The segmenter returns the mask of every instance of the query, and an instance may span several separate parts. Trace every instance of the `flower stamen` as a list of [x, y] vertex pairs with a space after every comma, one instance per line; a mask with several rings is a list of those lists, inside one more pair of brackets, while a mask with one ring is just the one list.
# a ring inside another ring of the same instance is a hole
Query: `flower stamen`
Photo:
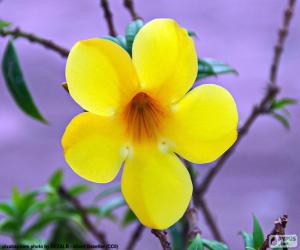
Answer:
[[139, 92], [141, 93], [136, 94], [128, 104], [125, 108], [123, 115], [123, 117], [126, 123], [126, 128], [128, 133], [133, 140], [139, 142], [144, 139], [154, 139], [157, 137], [157, 133], [162, 124], [161, 121], [165, 113], [163, 109], [158, 102], [144, 92]]

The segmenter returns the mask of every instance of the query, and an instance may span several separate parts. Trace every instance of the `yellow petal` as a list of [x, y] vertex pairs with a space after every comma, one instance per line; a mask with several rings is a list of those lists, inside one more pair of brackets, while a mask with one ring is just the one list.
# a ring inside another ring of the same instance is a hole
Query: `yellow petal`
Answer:
[[103, 117], [86, 112], [78, 115], [70, 122], [66, 129], [62, 139], [62, 144], [64, 151], [65, 158], [70, 166], [78, 175], [87, 180], [99, 183], [105, 183], [110, 181], [117, 175], [122, 163], [126, 157], [126, 148], [124, 144], [125, 140], [123, 136], [123, 132], [119, 129], [119, 124], [111, 117]]
[[172, 141], [175, 151], [188, 160], [197, 163], [207, 163], [215, 160], [233, 145], [237, 137], [238, 114], [234, 99], [228, 91], [222, 87], [211, 84], [205, 84], [194, 89], [190, 92], [177, 104], [173, 106], [173, 112], [166, 124], [165, 135]]
[[138, 33], [133, 44], [133, 53], [132, 51], [133, 62], [136, 68], [142, 88], [151, 95], [156, 97], [162, 101], [168, 103], [174, 102], [181, 98], [190, 88], [196, 79], [197, 71], [197, 55], [193, 41], [189, 36], [186, 30], [182, 28], [172, 19], [155, 19], [144, 26]]
[[130, 98], [136, 93], [138, 86], [137, 76], [128, 53], [119, 46], [111, 41], [103, 39], [94, 38], [87, 40], [79, 41], [74, 45], [69, 54], [66, 66], [66, 78], [70, 93], [74, 100], [86, 110], [99, 115], [109, 115], [115, 112], [121, 106], [127, 103]]
[[164, 229], [169, 227], [181, 218], [188, 206], [192, 193], [192, 183], [188, 172], [185, 167], [176, 155], [160, 151], [156, 146], [141, 146], [133, 150], [133, 155], [126, 160], [122, 176], [122, 192], [129, 206], [144, 225], [156, 229]]

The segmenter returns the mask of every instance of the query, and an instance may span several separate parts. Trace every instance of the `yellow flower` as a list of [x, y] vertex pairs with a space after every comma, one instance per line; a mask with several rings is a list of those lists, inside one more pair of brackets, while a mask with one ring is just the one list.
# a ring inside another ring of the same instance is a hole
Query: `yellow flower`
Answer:
[[176, 154], [194, 163], [205, 163], [213, 161], [226, 151], [236, 141], [238, 116], [235, 103], [230, 93], [220, 86], [209, 84], [202, 85], [188, 92], [195, 80], [197, 73], [197, 57], [194, 45], [186, 30], [180, 27], [173, 19], [155, 19], [144, 26], [138, 33], [133, 43], [132, 60], [126, 51], [116, 44], [108, 40], [95, 38], [77, 42], [71, 50], [66, 64], [66, 77], [70, 94], [77, 103], [87, 111], [76, 116], [67, 127], [62, 139], [62, 143], [66, 161], [76, 173], [87, 180], [99, 183], [106, 183], [112, 181], [124, 162], [121, 185], [122, 192], [129, 206], [143, 224], [151, 228], [166, 229], [182, 217], [191, 199], [192, 185], [188, 171]]

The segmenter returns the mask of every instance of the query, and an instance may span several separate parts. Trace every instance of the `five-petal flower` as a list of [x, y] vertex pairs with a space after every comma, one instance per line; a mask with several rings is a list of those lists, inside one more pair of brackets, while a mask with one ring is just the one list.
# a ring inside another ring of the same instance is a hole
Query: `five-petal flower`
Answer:
[[176, 154], [194, 163], [205, 163], [213, 161], [226, 151], [236, 141], [238, 117], [236, 106], [231, 94], [220, 86], [209, 84], [201, 85], [188, 92], [194, 83], [197, 73], [197, 57], [194, 45], [186, 30], [180, 27], [173, 19], [155, 19], [144, 26], [138, 33], [133, 43], [132, 60], [126, 51], [111, 41], [96, 38], [77, 42], [71, 50], [66, 64], [66, 77], [70, 94], [77, 103], [87, 111], [76, 116], [67, 127], [62, 140], [66, 160], [74, 171], [83, 178], [98, 183], [105, 183], [114, 179], [124, 162], [121, 185], [122, 192], [129, 206], [143, 224], [151, 228], [162, 229], [167, 228], [181, 218], [187, 207], [192, 195], [192, 184], [188, 171]]

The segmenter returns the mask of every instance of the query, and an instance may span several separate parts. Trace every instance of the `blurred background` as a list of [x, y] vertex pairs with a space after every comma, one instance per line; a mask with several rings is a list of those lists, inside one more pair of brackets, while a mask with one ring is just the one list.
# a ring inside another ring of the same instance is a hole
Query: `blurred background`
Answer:
[[[276, 218], [285, 213], [289, 215], [287, 233], [300, 235], [299, 191], [300, 163], [300, 110], [298, 105], [289, 108], [291, 114], [290, 121], [291, 128], [288, 132], [282, 125], [270, 117], [260, 117], [211, 186], [206, 198], [227, 243], [233, 249], [241, 249], [243, 244], [238, 232], [243, 229], [251, 231], [253, 213], [259, 218], [265, 231], [270, 231]], [[282, 21], [282, 14], [287, 1], [261, 0], [244, 1], [234, 0], [213, 0], [209, 1], [191, 0], [186, 1], [178, 0], [169, 1], [165, 0], [147, 1], [135, 0], [137, 13], [147, 21], [159, 17], [168, 17], [176, 19], [181, 25], [196, 32], [198, 39], [195, 40], [199, 56], [216, 58], [228, 63], [240, 72], [238, 76], [228, 75], [206, 79], [204, 83], [217, 83], [229, 89], [235, 98], [238, 106], [241, 124], [245, 120], [253, 106], [261, 97], [265, 88], [278, 28]], [[29, 118], [21, 112], [14, 102], [5, 86], [2, 73], [0, 79], [0, 200], [9, 198], [12, 188], [16, 186], [23, 190], [42, 186], [58, 166], [64, 170], [66, 185], [87, 182], [75, 174], [65, 163], [60, 143], [60, 139], [67, 124], [81, 110], [60, 85], [64, 80], [65, 59], [54, 52], [20, 38], [15, 43], [28, 86], [39, 108], [50, 124], [47, 126]], [[71, 47], [77, 40], [108, 35], [107, 27], [98, 0], [42, 0], [3, 0], [0, 4], [0, 18], [11, 22], [24, 30], [50, 39], [67, 48]], [[300, 62], [300, 29], [299, 25], [300, 11], [298, 4], [291, 26], [280, 67], [278, 82], [282, 88], [281, 97], [289, 96], [300, 100], [299, 68]], [[99, 227], [108, 231], [108, 240], [112, 243], [118, 243], [121, 250], [134, 227], [131, 226], [122, 231], [116, 224], [105, 221]], [[111, 0], [110, 3], [118, 33], [123, 34], [126, 26], [131, 19], [121, 0]], [[148, 230], [137, 245], [137, 249], [159, 249], [159, 242]], [[202, 218], [200, 218], [200, 227], [205, 237], [210, 238], [210, 232]], [[0, 52], [1, 58], [8, 38], [0, 38]], [[203, 176], [210, 166], [198, 166], [199, 174]], [[103, 189], [107, 185], [93, 185], [96, 191]], [[1, 237], [1, 242], [9, 242], [9, 238]]]

